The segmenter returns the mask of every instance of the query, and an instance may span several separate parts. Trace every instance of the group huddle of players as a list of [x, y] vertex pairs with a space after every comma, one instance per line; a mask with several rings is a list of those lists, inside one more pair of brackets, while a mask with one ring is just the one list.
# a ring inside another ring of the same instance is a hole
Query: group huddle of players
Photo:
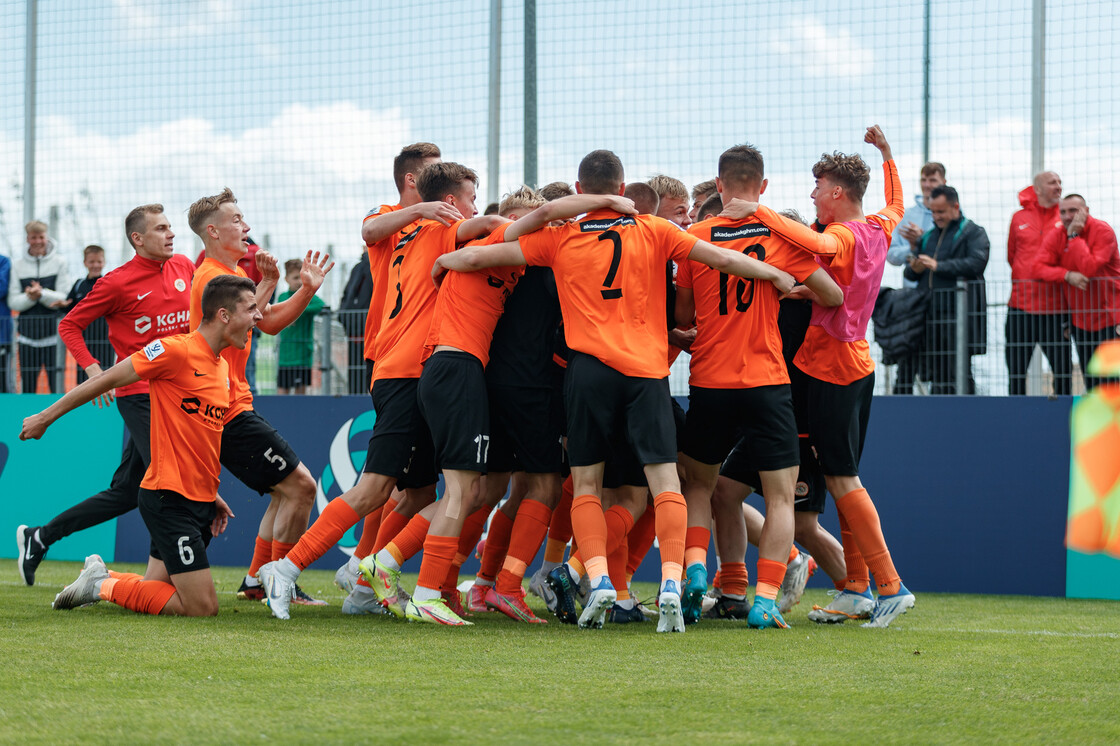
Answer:
[[[267, 304], [276, 281], [275, 258], [257, 254], [263, 278], [254, 291], [206, 299], [215, 278], [238, 274], [248, 229], [229, 190], [193, 204], [188, 221], [207, 246], [207, 259], [194, 275], [188, 340], [208, 333], [215, 360], [224, 361], [232, 396], [207, 452], [188, 454], [213, 480], [213, 490], [160, 477], [170, 466], [153, 451], [139, 489], [141, 511], [152, 535], [152, 560], [144, 578], [111, 572], [95, 554], [54, 604], [67, 609], [104, 599], [146, 613], [216, 614], [217, 603], [204, 549], [230, 513], [216, 493], [219, 462], [250, 487], [272, 496], [239, 597], [263, 599], [277, 618], [288, 619], [291, 603], [314, 603], [296, 583], [301, 572], [362, 521], [361, 542], [335, 581], [348, 592], [342, 611], [456, 626], [472, 614], [494, 610], [521, 622], [544, 623], [525, 602], [524, 577], [546, 538], [544, 563], [528, 584], [561, 621], [589, 629], [658, 616], [658, 632], [679, 631], [705, 617], [745, 619], [751, 627], [787, 627], [784, 618], [818, 564], [837, 585], [832, 603], [809, 613], [819, 623], [866, 617], [866, 626], [884, 627], [915, 604], [891, 561], [874, 505], [857, 476], [875, 376], [865, 337], [893, 228], [903, 215], [902, 191], [888, 143], [877, 126], [863, 138], [882, 152], [887, 206], [875, 215], [862, 213], [870, 171], [859, 155], [827, 154], [814, 166], [816, 225], [758, 204], [767, 184], [759, 150], [743, 144], [720, 156], [717, 178], [692, 190], [668, 176], [626, 185], [622, 163], [611, 151], [596, 150], [581, 160], [575, 189], [560, 181], [537, 191], [525, 186], [502, 199], [496, 215], [476, 216], [477, 175], [425, 142], [405, 147], [393, 162], [399, 203], [369, 212], [362, 227], [374, 283], [364, 342], [376, 418], [362, 475], [354, 487], [328, 503], [309, 529], [309, 475], [285, 441], [254, 410], [244, 379], [246, 322], [272, 334], [298, 316], [329, 270], [326, 258], [306, 257], [301, 291], [281, 304]], [[83, 385], [24, 428], [34, 438], [55, 418], [124, 379], [118, 368], [150, 381], [152, 443], [165, 437], [155, 422], [185, 415], [156, 389], [190, 384], [151, 362], [184, 344], [154, 342]], [[630, 596], [628, 581], [657, 538], [662, 573], [654, 612]], [[668, 367], [683, 348], [691, 352], [688, 412], [669, 396]], [[842, 529], [840, 543], [819, 526], [826, 490], [834, 495]], [[482, 568], [464, 595], [458, 589], [460, 567], [477, 543]], [[419, 577], [411, 595], [399, 587], [401, 565], [423, 551]], [[755, 598], [748, 605], [747, 540], [759, 546]], [[20, 551], [45, 551], [41, 530], [21, 527]], [[720, 565], [710, 593], [706, 560], [714, 529]], [[753, 488], [765, 497], [766, 518], [742, 502]], [[145, 233], [128, 231], [140, 257]], [[437, 501], [434, 485], [442, 472], [445, 489]]]

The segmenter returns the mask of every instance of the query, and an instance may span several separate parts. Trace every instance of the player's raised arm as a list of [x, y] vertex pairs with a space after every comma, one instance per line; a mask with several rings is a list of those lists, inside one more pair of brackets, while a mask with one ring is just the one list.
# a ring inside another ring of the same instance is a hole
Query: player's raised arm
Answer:
[[556, 199], [537, 208], [506, 229], [505, 238], [510, 241], [537, 230], [553, 221], [569, 219], [594, 210], [609, 209], [624, 215], [636, 215], [637, 211], [633, 201], [619, 195], [575, 194]]
[[790, 292], [796, 283], [793, 276], [771, 265], [735, 251], [718, 247], [704, 241], [697, 241], [690, 252], [688, 258], [707, 265], [722, 272], [749, 279], [759, 279], [769, 281], [783, 294]]
[[[325, 276], [334, 266], [329, 254], [308, 251], [303, 260], [300, 273], [301, 286], [293, 295], [281, 303], [269, 304], [263, 307], [262, 318], [258, 325], [262, 332], [270, 334], [277, 334], [300, 316], [323, 283]], [[259, 293], [258, 289], [258, 305], [260, 308]]]
[[896, 225], [900, 222], [905, 211], [905, 207], [901, 183], [889, 143], [878, 124], [868, 128], [864, 138], [866, 142], [874, 145], [881, 152], [883, 159], [885, 199], [888, 205], [879, 213], [889, 219], [890, 223], [886, 230], [891, 233]]
[[126, 358], [108, 370], [88, 379], [41, 412], [25, 418], [20, 435], [20, 440], [39, 439], [53, 422], [72, 410], [115, 388], [129, 385], [141, 381], [140, 377], [135, 371], [130, 357]]
[[470, 246], [439, 256], [433, 266], [432, 271], [433, 278], [437, 278], [446, 271], [469, 272], [490, 267], [523, 266], [527, 263], [519, 243], [515, 241], [483, 246]]

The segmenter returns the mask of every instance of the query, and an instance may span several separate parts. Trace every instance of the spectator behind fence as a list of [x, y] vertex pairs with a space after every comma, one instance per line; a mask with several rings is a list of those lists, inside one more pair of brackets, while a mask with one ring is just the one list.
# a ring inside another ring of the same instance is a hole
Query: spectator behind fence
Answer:
[[7, 256], [0, 255], [0, 296], [0, 393], [8, 393], [9, 361], [9, 354], [12, 337], [12, 328], [11, 311], [7, 302], [7, 290], [11, 276], [12, 262]]
[[348, 394], [364, 395], [368, 392], [370, 380], [366, 374], [364, 357], [365, 335], [366, 323], [373, 292], [373, 279], [370, 267], [368, 252], [363, 251], [359, 263], [355, 265], [351, 272], [340, 303], [339, 319], [347, 334], [348, 366]]
[[[1099, 344], [1120, 336], [1120, 258], [1115, 232], [1108, 224], [1091, 216], [1084, 198], [1078, 194], [1069, 194], [1060, 201], [1061, 226], [1050, 231], [1043, 240], [1035, 271], [1041, 279], [1061, 283], [1066, 301], [1071, 313], [1071, 332], [1076, 343], [1083, 372]], [[1096, 387], [1102, 379], [1085, 375], [1086, 388]]]
[[[87, 276], [76, 281], [72, 287], [67, 298], [69, 305], [64, 313], [68, 313], [91, 292], [97, 281], [101, 278], [105, 263], [105, 250], [97, 245], [90, 245], [85, 247], [83, 254], [83, 264], [87, 271]], [[116, 357], [108, 338], [108, 326], [105, 318], [97, 318], [82, 331], [84, 343], [104, 371], [114, 365]], [[78, 365], [76, 382], [80, 384], [88, 378], [82, 367]]]
[[[946, 184], [946, 167], [940, 162], [927, 162], [920, 170], [920, 184], [921, 194], [915, 198], [915, 204], [906, 209], [902, 220], [893, 233], [886, 260], [894, 266], [902, 266], [907, 263], [909, 257], [917, 248], [922, 236], [934, 227], [932, 214], [928, 205], [933, 190], [937, 187]], [[918, 369], [918, 359], [917, 354], [899, 359], [893, 393], [897, 395], [912, 393], [914, 382]], [[904, 287], [916, 288], [918, 283], [904, 277]]]
[[19, 358], [23, 393], [35, 393], [40, 369], [46, 369], [49, 391], [55, 392], [55, 373], [57, 365], [57, 324], [60, 313], [59, 309], [68, 305], [63, 289], [69, 286], [69, 276], [66, 262], [55, 249], [54, 241], [49, 238], [47, 225], [39, 221], [31, 221], [25, 226], [27, 249], [24, 256], [13, 263], [8, 292], [8, 303], [12, 310], [19, 312], [18, 324]]
[[1068, 311], [1060, 283], [1047, 282], [1037, 277], [1034, 271], [1042, 241], [1049, 231], [1060, 226], [1058, 203], [1062, 192], [1060, 176], [1053, 172], [1043, 172], [1036, 175], [1032, 185], [1018, 193], [1022, 208], [1013, 215], [1008, 235], [1008, 261], [1011, 267], [1012, 287], [1005, 330], [1006, 340], [1005, 355], [1009, 373], [1009, 394], [1025, 396], [1027, 371], [1035, 346], [1040, 345], [1054, 374], [1054, 394], [1068, 396], [1071, 392], [1071, 351], [1067, 333]]
[[[989, 260], [989, 240], [985, 230], [964, 216], [960, 209], [958, 193], [953, 187], [942, 185], [932, 190], [929, 204], [935, 226], [923, 235], [904, 272], [906, 279], [919, 280], [933, 292], [930, 300], [922, 367], [934, 394], [955, 394], [957, 310], [955, 289], [959, 278], [968, 281], [968, 318], [966, 324], [968, 357], [986, 352], [986, 292], [983, 274]], [[967, 364], [967, 394], [976, 393], [969, 360]]]
[[[297, 319], [279, 332], [278, 379], [277, 389], [279, 394], [306, 394], [308, 385], [310, 384], [314, 350], [314, 319], [325, 306], [324, 302], [317, 296], [313, 296], [307, 306]], [[279, 302], [283, 302], [296, 293], [301, 287], [300, 275], [303, 262], [299, 259], [292, 259], [285, 262], [285, 279], [288, 284], [288, 290], [280, 294]]]

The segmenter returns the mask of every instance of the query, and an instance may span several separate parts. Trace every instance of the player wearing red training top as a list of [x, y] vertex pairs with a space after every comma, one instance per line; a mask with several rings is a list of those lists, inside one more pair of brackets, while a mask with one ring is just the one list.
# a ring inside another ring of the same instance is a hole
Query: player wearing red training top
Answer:
[[[662, 557], [659, 631], [683, 631], [679, 583], [683, 568], [684, 538], [687, 514], [676, 471], [676, 442], [668, 384], [668, 346], [665, 316], [665, 262], [694, 258], [734, 275], [771, 280], [787, 292], [794, 284], [791, 276], [752, 258], [698, 240], [664, 220], [650, 216], [626, 216], [610, 210], [596, 210], [576, 223], [546, 228], [523, 237], [520, 242], [470, 248], [440, 258], [433, 270], [474, 271], [488, 266], [547, 265], [553, 268], [561, 304], [566, 340], [573, 353], [567, 369], [565, 388], [568, 425], [568, 448], [576, 496], [572, 510], [572, 525], [593, 587], [579, 624], [583, 627], [599, 627], [617, 596], [607, 576], [607, 529], [601, 501], [604, 463], [616, 433], [623, 432], [644, 467], [651, 491], [655, 492], [656, 526]], [[622, 194], [625, 189], [622, 162], [610, 151], [594, 151], [581, 161], [577, 191], [589, 194]]]
[[[222, 355], [229, 361], [233, 396], [222, 439], [222, 464], [245, 485], [263, 495], [270, 494], [271, 500], [261, 520], [250, 566], [238, 595], [243, 598], [262, 599], [264, 592], [256, 578], [260, 565], [285, 556], [305, 530], [315, 495], [315, 480], [282, 436], [253, 409], [253, 398], [245, 373], [251, 342], [244, 348], [227, 348]], [[201, 297], [210, 278], [223, 275], [246, 276], [237, 263], [248, 252], [248, 226], [232, 192], [227, 188], [217, 195], [198, 199], [188, 210], [189, 227], [203, 240], [206, 258], [195, 272], [191, 296], [191, 326], [195, 329], [202, 320]], [[308, 251], [300, 272], [301, 288], [282, 303], [269, 304], [280, 274], [275, 259], [266, 250], [257, 251], [257, 265], [264, 279], [257, 286], [257, 301], [262, 313], [261, 331], [274, 335], [300, 317], [333, 265], [327, 257]], [[296, 603], [324, 605], [300, 591]]]
[[[101, 372], [101, 367], [86, 345], [81, 332], [97, 318], [105, 318], [117, 360], [122, 360], [157, 338], [188, 332], [189, 289], [194, 267], [187, 257], [173, 254], [174, 234], [160, 204], [148, 204], [133, 209], [125, 219], [125, 231], [136, 256], [100, 279], [92, 291], [59, 322], [59, 334], [79, 365], [91, 377]], [[71, 534], [115, 518], [136, 507], [139, 486], [150, 459], [149, 435], [150, 407], [147, 381], [140, 381], [116, 391], [117, 406], [129, 434], [121, 461], [107, 489], [67, 510], [40, 527], [21, 526], [17, 529], [18, 567], [23, 582], [32, 586], [36, 569], [51, 544]], [[106, 404], [114, 400], [112, 390], [102, 399]]]
[[[775, 604], [794, 537], [794, 495], [799, 462], [799, 446], [789, 376], [782, 354], [782, 341], [778, 327], [779, 294], [772, 285], [731, 278], [696, 261], [681, 262], [678, 270], [676, 311], [678, 323], [687, 324], [695, 317], [698, 333], [691, 349], [689, 408], [683, 437], [682, 464], [685, 469], [685, 497], [689, 508], [684, 609], [686, 623], [698, 621], [707, 584], [705, 561], [710, 540], [713, 493], [721, 466], [740, 436], [744, 436], [761, 479], [767, 510], [759, 551], [756, 599], [747, 619], [751, 627], [788, 627]], [[690, 233], [710, 242], [755, 257], [792, 274], [822, 305], [837, 306], [844, 300], [842, 291], [809, 253], [779, 237], [753, 217], [745, 220], [717, 217], [691, 227]], [[761, 152], [746, 144], [726, 150], [719, 159], [717, 187], [725, 202], [735, 198], [756, 202], [766, 187]], [[740, 522], [739, 506], [726, 506], [730, 509], [716, 516], [716, 521]], [[741, 557], [724, 557], [724, 579], [741, 564]]]
[[865, 580], [862, 588], [850, 578], [846, 588], [829, 606], [809, 616], [815, 621], [841, 621], [871, 612], [867, 627], [884, 627], [914, 606], [915, 598], [904, 586], [890, 556], [876, 508], [859, 478], [859, 466], [869, 417], [874, 381], [874, 364], [870, 356], [866, 330], [880, 286], [890, 235], [904, 213], [901, 186], [888, 142], [878, 126], [869, 127], [864, 138], [882, 153], [887, 207], [875, 215], [863, 215], [862, 199], [869, 180], [869, 168], [858, 155], [826, 154], [812, 169], [817, 182], [812, 194], [819, 223], [827, 227], [820, 234], [765, 207], [743, 202], [745, 214], [757, 208], [757, 217], [776, 234], [819, 256], [829, 274], [845, 292], [844, 304], [835, 308], [814, 307], [810, 327], [793, 364], [808, 376], [808, 435], [820, 461], [829, 491], [836, 500], [843, 538], [853, 540], [877, 583], [880, 596], [874, 600]]
[[[424, 201], [443, 201], [470, 219], [455, 221], [449, 226], [434, 220], [424, 220], [397, 243], [389, 263], [389, 288], [382, 311], [382, 325], [377, 336], [372, 397], [377, 415], [362, 476], [354, 487], [331, 501], [285, 559], [262, 566], [261, 577], [268, 591], [268, 601], [274, 616], [283, 620], [289, 618], [289, 593], [304, 568], [331, 548], [345, 532], [367, 514], [385, 504], [394, 487], [427, 488], [435, 484], [437, 478], [430, 432], [418, 410], [416, 389], [422, 369], [421, 360], [438, 290], [430, 279], [430, 267], [440, 253], [449, 252], [466, 241], [488, 234], [503, 221], [497, 216], [474, 218], [477, 177], [472, 170], [456, 163], [433, 163], [422, 171], [417, 186]], [[399, 603], [395, 603], [396, 585], [386, 592], [383, 578], [373, 583], [392, 612], [403, 615]]]
[[256, 286], [246, 278], [224, 276], [213, 279], [202, 296], [204, 320], [195, 332], [155, 340], [109, 370], [86, 381], [44, 411], [25, 419], [20, 439], [39, 439], [53, 422], [71, 410], [114, 388], [149, 380], [151, 404], [151, 460], [139, 492], [139, 509], [151, 536], [151, 554], [145, 576], [109, 571], [99, 555], [88, 556], [80, 576], [55, 597], [54, 609], [65, 610], [106, 600], [140, 613], [191, 616], [212, 616], [218, 613], [218, 601], [205, 551], [212, 536], [221, 533], [232, 514], [217, 494], [220, 472], [219, 453], [223, 423], [232, 397], [228, 363], [219, 353], [230, 347], [244, 348], [253, 327], [261, 318], [254, 295]]

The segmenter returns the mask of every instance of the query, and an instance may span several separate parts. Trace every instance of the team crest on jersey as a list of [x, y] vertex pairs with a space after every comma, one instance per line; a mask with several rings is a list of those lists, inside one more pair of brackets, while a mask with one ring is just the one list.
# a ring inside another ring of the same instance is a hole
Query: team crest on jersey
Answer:
[[149, 361], [153, 361], [165, 352], [165, 350], [161, 340], [155, 340], [145, 347], [143, 348], [143, 352]]
[[615, 227], [637, 225], [635, 218], [628, 216], [612, 219], [591, 220], [580, 222], [579, 224], [581, 232], [601, 232]]
[[732, 241], [740, 239], [767, 237], [771, 236], [771, 231], [767, 226], [760, 224], [749, 224], [736, 227], [723, 226], [717, 227], [713, 227], [711, 231], [711, 241], [714, 243]]
[[177, 291], [181, 292], [185, 291], [186, 287], [186, 282], [181, 278], [179, 278], [174, 281], [174, 286]]

